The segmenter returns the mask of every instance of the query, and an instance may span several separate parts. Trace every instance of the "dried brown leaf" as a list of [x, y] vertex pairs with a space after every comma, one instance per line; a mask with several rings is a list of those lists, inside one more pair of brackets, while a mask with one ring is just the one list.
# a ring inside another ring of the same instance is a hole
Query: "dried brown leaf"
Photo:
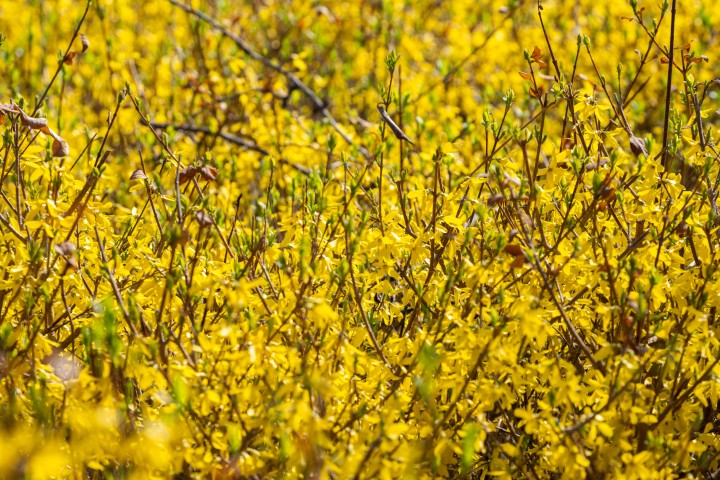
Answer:
[[53, 157], [61, 157], [70, 155], [70, 151], [68, 143], [63, 139], [55, 134], [52, 146], [52, 151]]
[[631, 150], [636, 157], [642, 155], [647, 158], [648, 154], [644, 141], [633, 135], [631, 135], [630, 140], [630, 146]]
[[615, 197], [615, 188], [612, 187], [608, 185], [604, 185], [600, 190], [598, 195], [608, 201]]
[[213, 224], [213, 220], [211, 216], [205, 212], [201, 211], [196, 213], [195, 217], [197, 221], [201, 228], [204, 228], [212, 225]]
[[532, 76], [530, 73], [522, 72], [524, 71], [520, 71], [518, 72], [521, 77], [526, 80], [532, 80]]
[[631, 299], [627, 301], [627, 305], [633, 312], [637, 313], [639, 310], [639, 306], [637, 301], [632, 299]]
[[84, 34], [80, 34], [80, 38], [82, 46], [82, 52], [84, 52], [88, 50], [90, 46], [90, 43], [86, 35]]
[[216, 178], [218, 171], [218, 169], [210, 166], [205, 166], [199, 169], [199, 172], [202, 177], [207, 181], [214, 181]]
[[31, 117], [24, 112], [18, 108], [19, 113], [22, 125], [32, 129], [45, 131], [48, 127], [46, 118], [41, 118]]
[[532, 55], [531, 53], [531, 58], [536, 61], [538, 61], [542, 56], [542, 52], [539, 46], [535, 45], [533, 51]]
[[527, 230], [531, 231], [534, 230], [535, 226], [534, 222], [530, 216], [524, 211], [520, 210], [519, 215], [520, 220]]
[[598, 162], [593, 162], [589, 163], [585, 166], [585, 170], [588, 171], [592, 171], [607, 164], [608, 164], [609, 160], [605, 158], [597, 161]]
[[77, 247], [73, 242], [69, 241], [64, 242], [60, 243], [54, 245], [54, 250], [60, 255], [65, 256], [72, 255], [76, 251]]
[[73, 256], [69, 256], [71, 257], [66, 257], [66, 260], [68, 264], [72, 269], [76, 271], [79, 269], [77, 259]]
[[136, 169], [131, 175], [130, 180], [132, 181], [139, 180], [143, 180], [148, 178], [144, 171], [141, 169]]
[[518, 178], [511, 175], [506, 172], [502, 172], [504, 173], [504, 177], [506, 181], [513, 184], [517, 186], [521, 186], [522, 184], [521, 180]]
[[514, 260], [511, 264], [512, 269], [513, 268], [518, 268], [522, 266], [523, 266], [526, 261], [525, 257], [523, 256], [516, 256]]
[[178, 240], [178, 244], [181, 245], [186, 245], [190, 239], [190, 235], [188, 231], [189, 230], [183, 229], [180, 234], [180, 236]]
[[516, 244], [509, 244], [504, 247], [504, 252], [510, 254], [514, 256], [523, 256], [523, 251], [521, 246]]
[[487, 205], [491, 207], [499, 203], [503, 203], [505, 200], [504, 196], [502, 193], [498, 193], [493, 195], [488, 199]]
[[179, 172], [179, 183], [182, 184], [186, 183], [194, 178], [198, 171], [197, 167], [192, 166], [181, 169]]
[[690, 228], [688, 224], [684, 221], [683, 221], [675, 228], [675, 233], [679, 236], [683, 237], [687, 236], [690, 231]]

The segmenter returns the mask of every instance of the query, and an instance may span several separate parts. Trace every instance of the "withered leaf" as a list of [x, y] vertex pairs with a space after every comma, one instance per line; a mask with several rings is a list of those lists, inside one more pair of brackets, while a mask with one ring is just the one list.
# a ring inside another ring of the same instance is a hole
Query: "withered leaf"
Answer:
[[148, 178], [144, 171], [141, 169], [136, 169], [131, 175], [130, 180], [132, 181], [139, 180], [143, 180]]
[[690, 232], [690, 228], [688, 224], [684, 221], [683, 221], [676, 227], [675, 232], [677, 235], [682, 237], [686, 236]]
[[82, 46], [82, 52], [84, 52], [88, 50], [90, 46], [90, 43], [86, 35], [84, 34], [80, 34], [80, 38]]
[[203, 211], [199, 211], [201, 212], [197, 212], [195, 216], [196, 220], [200, 226], [200, 227], [204, 228], [209, 226], [213, 224], [213, 220], [211, 216], [205, 212]]
[[521, 210], [519, 213], [519, 218], [522, 223], [526, 228], [527, 229], [531, 231], [534, 230], [535, 226], [534, 222], [530, 216], [524, 211]]
[[503, 171], [505, 180], [509, 183], [511, 183], [517, 186], [521, 186], [522, 184], [521, 180], [518, 178], [511, 175], [506, 172], [504, 172]]
[[206, 165], [199, 170], [200, 175], [207, 181], [214, 181], [216, 178], [219, 169], [209, 166]]
[[504, 196], [502, 193], [498, 193], [493, 195], [488, 199], [487, 205], [491, 207], [499, 203], [503, 203], [505, 200]]
[[72, 52], [68, 52], [68, 53], [63, 60], [63, 63], [67, 65], [71, 65], [73, 64], [73, 60], [77, 53], [78, 52], [70, 51]]
[[192, 166], [181, 169], [179, 172], [179, 183], [182, 184], [186, 183], [194, 178], [198, 171], [197, 167]]
[[599, 196], [600, 196], [606, 200], [611, 200], [615, 195], [615, 189], [608, 185], [606, 185], [599, 189]]
[[73, 256], [69, 256], [71, 257], [66, 257], [66, 260], [68, 264], [73, 270], [77, 271], [78, 269], [78, 264], [77, 259]]
[[412, 141], [394, 121], [390, 116], [386, 110], [384, 105], [382, 103], [377, 105], [377, 109], [380, 114], [383, 121], [391, 130], [394, 134], [396, 138], [406, 141], [412, 145], [414, 145]]
[[539, 46], [535, 45], [532, 53], [531, 56], [532, 59], [538, 61], [542, 56], [542, 52]]
[[180, 234], [180, 238], [178, 240], [178, 244], [182, 245], [186, 245], [190, 238], [190, 236], [189, 232], [185, 229], [183, 229]]
[[504, 252], [505, 252], [514, 256], [523, 256], [523, 251], [521, 246], [517, 244], [509, 244], [504, 247]]
[[70, 151], [68, 143], [63, 139], [55, 134], [52, 146], [52, 151], [53, 157], [61, 157], [70, 155]]
[[518, 268], [522, 266], [526, 261], [526, 260], [524, 256], [516, 256], [514, 260], [511, 264], [512, 269], [513, 268]]
[[518, 72], [521, 77], [526, 80], [532, 80], [532, 76], [530, 73], [522, 72], [524, 71], [520, 71]]
[[41, 130], [45, 133], [48, 133], [44, 130], [48, 128], [48, 127], [46, 118], [41, 118], [31, 117], [24, 112], [18, 108], [22, 125], [35, 130]]
[[60, 243], [54, 245], [54, 249], [59, 255], [66, 256], [73, 254], [76, 250], [76, 246], [73, 242], [69, 241], [64, 242]]
[[591, 171], [599, 167], [606, 165], [609, 161], [606, 157], [595, 162], [588, 163], [585, 167], [586, 172], [587, 171]]
[[630, 146], [631, 150], [635, 156], [644, 155], [647, 159], [648, 153], [644, 141], [633, 135], [631, 135], [630, 140]]

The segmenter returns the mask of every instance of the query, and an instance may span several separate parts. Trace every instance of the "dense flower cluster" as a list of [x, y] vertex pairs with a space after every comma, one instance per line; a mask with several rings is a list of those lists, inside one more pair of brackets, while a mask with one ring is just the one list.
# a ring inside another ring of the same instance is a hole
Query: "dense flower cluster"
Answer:
[[720, 468], [718, 273], [720, 156], [715, 143], [719, 73], [709, 48], [717, 39], [718, 11], [707, 0], [677, 7], [610, 0], [548, 1], [364, 2], [141, 0], [0, 0], [0, 79], [0, 133], [0, 477], [5, 478], [589, 478], [652, 478], [710, 474]]

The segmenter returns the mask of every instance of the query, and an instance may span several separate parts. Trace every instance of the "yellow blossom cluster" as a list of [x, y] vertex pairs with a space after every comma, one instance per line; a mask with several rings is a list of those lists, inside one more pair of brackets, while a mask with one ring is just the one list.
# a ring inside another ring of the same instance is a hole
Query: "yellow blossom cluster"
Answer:
[[710, 2], [467, 0], [454, 1], [0, 0], [0, 388], [0, 478], [320, 478], [715, 478], [720, 466], [719, 324], [720, 158], [716, 144], [720, 74], [714, 54], [720, 11]]

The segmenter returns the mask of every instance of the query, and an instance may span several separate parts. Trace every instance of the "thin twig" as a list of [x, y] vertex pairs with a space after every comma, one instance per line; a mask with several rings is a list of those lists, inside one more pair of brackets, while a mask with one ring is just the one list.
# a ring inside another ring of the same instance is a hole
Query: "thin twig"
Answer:
[[86, 6], [83, 14], [74, 31], [73, 35], [63, 56], [58, 62], [57, 68], [53, 76], [38, 100], [32, 114], [29, 116], [33, 116], [37, 113], [60, 72], [63, 68], [65, 59], [68, 57], [73, 44], [79, 33], [79, 31], [85, 20], [91, 4], [91, 0], [87, 0]]
[[105, 252], [105, 247], [101, 239], [97, 225], [94, 229], [103, 265], [106, 271], [115, 297], [120, 307], [124, 317], [128, 325], [135, 336], [138, 336], [138, 332], [131, 320], [131, 317], [122, 297], [113, 273], [109, 267]]
[[669, 169], [668, 150], [669, 123], [672, 83], [674, 48], [675, 18], [676, 20], [676, 0], [672, 0], [671, 15], [670, 44], [668, 54], [668, 68], [666, 92], [665, 105], [665, 113], [663, 129], [662, 158], [662, 164], [664, 168]]

